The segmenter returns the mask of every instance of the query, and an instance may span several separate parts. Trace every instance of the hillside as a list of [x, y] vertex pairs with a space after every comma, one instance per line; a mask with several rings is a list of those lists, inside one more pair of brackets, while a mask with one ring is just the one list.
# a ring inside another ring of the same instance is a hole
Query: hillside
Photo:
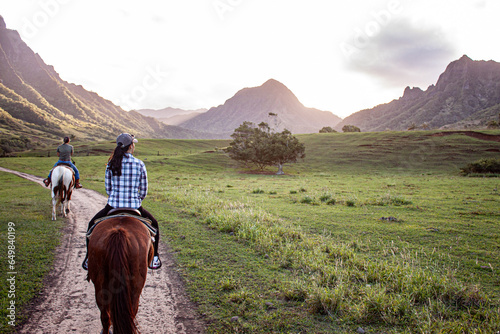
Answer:
[[402, 97], [389, 103], [380, 105], [373, 108], [360, 111], [344, 119], [336, 128], [349, 124], [357, 126], [363, 131], [405, 130], [412, 127], [439, 128], [456, 128], [485, 127], [489, 121], [493, 120], [497, 121], [500, 110], [500, 63], [493, 61], [474, 61], [465, 55], [459, 59], [449, 64], [446, 69], [440, 76], [436, 84], [430, 86], [424, 91], [417, 87], [411, 88], [407, 86]]
[[129, 132], [141, 137], [156, 138], [210, 138], [210, 135], [166, 125], [150, 117], [146, 117], [134, 111], [127, 112], [95, 93], [87, 91], [81, 86], [69, 83], [61, 79], [59, 75], [52, 66], [47, 65], [39, 55], [34, 53], [22, 39], [17, 31], [8, 29], [0, 15], [0, 136], [1, 144], [0, 153], [23, 149], [51, 142], [67, 135], [80, 140], [110, 139], [115, 138], [117, 133]]
[[246, 120], [254, 123], [266, 122], [276, 130], [280, 131], [286, 128], [293, 133], [315, 133], [325, 126], [334, 126], [342, 120], [328, 111], [323, 111], [311, 108], [306, 108], [286, 86], [276, 80], [270, 79], [261, 86], [250, 88], [245, 88], [239, 91], [222, 105], [212, 108], [205, 113], [178, 125], [187, 129], [199, 131], [207, 129], [212, 133], [223, 134], [227, 137], [240, 125]]

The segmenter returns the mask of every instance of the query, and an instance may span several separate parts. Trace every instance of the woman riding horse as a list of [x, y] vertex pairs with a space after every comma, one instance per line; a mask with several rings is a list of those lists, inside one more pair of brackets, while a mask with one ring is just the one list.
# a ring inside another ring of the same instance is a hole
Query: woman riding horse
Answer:
[[[148, 211], [142, 207], [142, 201], [146, 197], [148, 189], [148, 182], [146, 168], [144, 162], [132, 156], [135, 149], [135, 145], [138, 141], [131, 135], [127, 133], [123, 133], [118, 136], [116, 141], [117, 145], [112, 156], [108, 162], [105, 174], [105, 186], [108, 197], [107, 205], [92, 218], [88, 226], [88, 230], [93, 226], [95, 221], [99, 218], [104, 217], [114, 208], [128, 208], [137, 209], [143, 217], [150, 219], [153, 227], [157, 229], [157, 233], [154, 244], [154, 256], [153, 260], [149, 265], [149, 269], [159, 269], [161, 265], [158, 252], [159, 236], [160, 234], [157, 220]], [[86, 254], [82, 267], [88, 271], [88, 254]]]

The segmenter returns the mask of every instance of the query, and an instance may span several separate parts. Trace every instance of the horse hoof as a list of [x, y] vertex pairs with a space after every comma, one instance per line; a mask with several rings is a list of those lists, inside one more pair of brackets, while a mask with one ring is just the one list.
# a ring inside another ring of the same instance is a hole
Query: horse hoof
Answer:
[[71, 211], [69, 209], [66, 209], [66, 214], [67, 214]]

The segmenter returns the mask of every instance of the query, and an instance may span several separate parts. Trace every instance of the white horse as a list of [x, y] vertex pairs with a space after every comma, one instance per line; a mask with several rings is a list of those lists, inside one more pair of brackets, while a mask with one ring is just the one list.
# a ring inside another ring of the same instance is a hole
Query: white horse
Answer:
[[51, 176], [51, 181], [52, 185], [51, 189], [52, 199], [52, 220], [56, 220], [56, 208], [58, 204], [61, 204], [61, 213], [64, 218], [70, 211], [70, 201], [75, 181], [74, 173], [71, 167], [61, 166], [56, 166], [53, 170]]

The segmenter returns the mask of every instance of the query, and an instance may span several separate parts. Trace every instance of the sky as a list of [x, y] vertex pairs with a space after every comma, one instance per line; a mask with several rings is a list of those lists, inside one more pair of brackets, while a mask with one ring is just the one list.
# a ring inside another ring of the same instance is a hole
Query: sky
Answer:
[[500, 0], [361, 0], [340, 1], [326, 0], [118, 0], [0, 0], [0, 11], [9, 29], [17, 30], [29, 47], [58, 72], [63, 80], [83, 86], [127, 110], [136, 109], [159, 109], [170, 107], [185, 109], [209, 108], [222, 104], [242, 88], [259, 86], [271, 78], [281, 82], [290, 89], [305, 106], [329, 111], [343, 118], [357, 111], [399, 99], [407, 86], [425, 89], [436, 82], [448, 64], [465, 54], [474, 60], [500, 60], [500, 45], [498, 41]]

